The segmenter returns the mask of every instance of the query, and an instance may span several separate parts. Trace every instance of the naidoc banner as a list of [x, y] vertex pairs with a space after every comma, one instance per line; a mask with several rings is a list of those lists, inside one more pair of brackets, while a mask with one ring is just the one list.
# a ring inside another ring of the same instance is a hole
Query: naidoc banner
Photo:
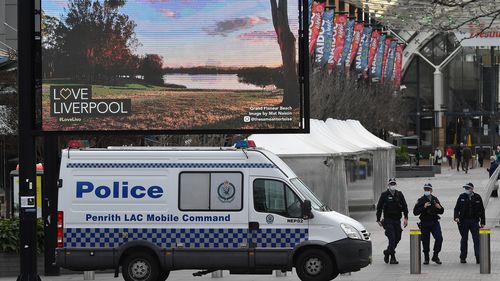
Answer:
[[334, 14], [334, 10], [324, 12], [321, 30], [317, 40], [316, 51], [316, 57], [315, 62], [324, 65], [327, 63], [330, 52], [331, 46], [331, 40], [333, 25]]
[[374, 31], [371, 36], [370, 42], [369, 55], [368, 59], [368, 63], [364, 70], [367, 74], [374, 62], [375, 57], [377, 52], [378, 45], [378, 41], [380, 36], [380, 32], [378, 31]]
[[347, 24], [346, 29], [345, 41], [341, 57], [337, 64], [339, 66], [343, 66], [347, 60], [353, 39], [354, 33], [354, 29], [355, 21], [353, 20], [349, 20]]
[[312, 12], [313, 2], [315, 0], [308, 0], [308, 23], [312, 22], [311, 21]]
[[346, 31], [347, 15], [338, 15], [336, 19], [334, 30], [335, 35], [332, 39], [332, 48], [330, 58], [328, 64], [329, 70], [333, 70], [337, 64], [337, 63], [342, 55], [345, 39]]
[[398, 41], [392, 41], [390, 46], [387, 61], [385, 71], [383, 78], [384, 79], [393, 80], [394, 64], [396, 54], [397, 42]]
[[368, 58], [370, 47], [370, 43], [372, 31], [372, 27], [364, 27], [361, 40], [360, 45], [357, 52], [356, 59], [356, 70], [361, 71], [367, 68], [368, 64]]
[[382, 63], [384, 55], [386, 35], [380, 35], [379, 39], [378, 40], [378, 45], [374, 60], [373, 59], [373, 64], [371, 67], [371, 73], [373, 78], [380, 78], [382, 73]]
[[394, 79], [394, 83], [396, 87], [399, 87], [401, 81], [401, 77], [403, 54], [403, 45], [399, 44], [396, 48], [395, 58], [394, 69], [394, 75], [393, 73]]
[[389, 50], [391, 46], [392, 39], [388, 37], [387, 37], [385, 41], [384, 48], [384, 53], [382, 63], [382, 71], [380, 76], [381, 80], [382, 81], [383, 81], [385, 72], [386, 71], [386, 67], [388, 56]]
[[360, 45], [362, 35], [363, 31], [364, 25], [363, 23], [356, 23], [354, 29], [354, 33], [352, 42], [350, 50], [348, 55], [348, 59], [346, 62], [346, 68], [349, 70], [353, 62], [356, 57], [358, 49]]
[[314, 2], [313, 7], [310, 25], [309, 28], [309, 41], [310, 45], [309, 50], [309, 55], [313, 57], [318, 37], [320, 32], [322, 20], [323, 12], [324, 14], [325, 3], [321, 3]]

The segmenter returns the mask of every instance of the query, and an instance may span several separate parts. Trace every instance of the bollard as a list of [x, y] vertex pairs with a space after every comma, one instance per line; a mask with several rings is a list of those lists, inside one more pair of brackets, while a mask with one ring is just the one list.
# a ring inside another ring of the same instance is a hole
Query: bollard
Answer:
[[413, 229], [414, 230], [410, 230], [410, 273], [413, 274], [421, 274], [421, 232], [422, 231]]
[[275, 277], [286, 277], [287, 275], [287, 273], [285, 272], [280, 271], [282, 270], [275, 270]]
[[223, 278], [223, 272], [222, 270], [219, 270], [212, 272], [212, 278]]
[[491, 272], [491, 259], [490, 238], [491, 230], [489, 229], [480, 229], [480, 274], [490, 274]]
[[84, 271], [84, 280], [95, 280], [95, 271]]

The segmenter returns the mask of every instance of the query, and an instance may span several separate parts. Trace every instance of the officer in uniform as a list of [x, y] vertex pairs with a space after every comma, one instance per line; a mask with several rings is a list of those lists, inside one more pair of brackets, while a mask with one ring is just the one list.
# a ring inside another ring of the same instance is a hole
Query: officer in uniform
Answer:
[[[395, 178], [391, 178], [388, 183], [388, 187], [387, 191], [383, 192], [380, 197], [377, 206], [376, 219], [377, 217], [377, 223], [385, 229], [385, 234], [388, 239], [388, 246], [386, 250], [384, 250], [384, 262], [389, 264], [389, 256], [390, 258], [390, 264], [396, 264], [400, 263], [396, 259], [395, 254], [395, 250], [401, 238], [402, 229], [401, 226], [401, 222], [402, 214], [404, 214], [404, 220], [403, 224], [405, 228], [408, 223], [408, 207], [402, 192], [397, 190], [396, 191], [397, 184]], [[382, 211], [384, 217], [382, 221], [381, 219]]]
[[480, 249], [479, 240], [479, 229], [485, 227], [485, 211], [482, 199], [479, 194], [474, 193], [474, 185], [471, 183], [467, 183], [462, 187], [466, 190], [458, 198], [454, 211], [454, 219], [458, 226], [461, 235], [460, 258], [460, 263], [466, 263], [468, 244], [468, 234], [470, 230], [473, 239], [474, 247], [474, 251], [476, 259], [476, 263], [479, 264], [479, 253]]
[[432, 195], [433, 189], [431, 183], [424, 184], [424, 195], [419, 198], [413, 210], [414, 216], [419, 216], [420, 220], [419, 227], [422, 233], [422, 239], [424, 258], [424, 263], [425, 265], [429, 264], [430, 238], [431, 233], [435, 240], [434, 244], [432, 261], [438, 264], [442, 264], [438, 255], [442, 247], [443, 240], [440, 223], [439, 224], [440, 215], [444, 213], [444, 208], [442, 207], [438, 198]]

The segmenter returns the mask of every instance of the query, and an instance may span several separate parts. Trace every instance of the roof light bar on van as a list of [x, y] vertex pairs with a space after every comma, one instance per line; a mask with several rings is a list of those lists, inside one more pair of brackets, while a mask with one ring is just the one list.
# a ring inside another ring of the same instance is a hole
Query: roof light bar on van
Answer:
[[57, 248], [63, 248], [64, 246], [64, 231], [63, 227], [64, 217], [64, 213], [60, 211], [59, 211], [57, 215]]
[[255, 148], [256, 146], [255, 142], [252, 140], [240, 140], [235, 144], [235, 148], [240, 149], [251, 148]]

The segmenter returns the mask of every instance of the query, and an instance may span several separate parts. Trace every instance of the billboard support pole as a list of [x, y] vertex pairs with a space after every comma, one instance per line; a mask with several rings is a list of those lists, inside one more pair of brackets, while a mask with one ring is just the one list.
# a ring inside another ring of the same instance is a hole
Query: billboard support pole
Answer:
[[18, 85], [19, 107], [19, 125], [18, 129], [19, 149], [19, 183], [20, 209], [19, 213], [20, 219], [20, 273], [17, 279], [19, 281], [36, 281], [40, 279], [37, 273], [37, 247], [36, 240], [37, 220], [36, 197], [36, 171], [35, 167], [36, 161], [35, 138], [34, 132], [35, 128], [35, 17], [35, 1], [18, 1]]

